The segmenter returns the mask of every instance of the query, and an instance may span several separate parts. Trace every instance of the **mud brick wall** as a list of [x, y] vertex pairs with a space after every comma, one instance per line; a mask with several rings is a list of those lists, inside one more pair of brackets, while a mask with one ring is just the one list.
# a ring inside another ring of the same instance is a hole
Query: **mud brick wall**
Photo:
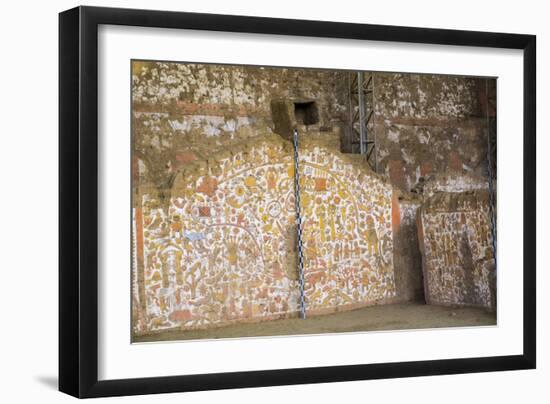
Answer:
[[[305, 287], [307, 308], [312, 314], [330, 312], [363, 306], [367, 304], [392, 302], [397, 299], [393, 261], [392, 202], [392, 187], [372, 172], [360, 157], [338, 153], [339, 141], [330, 141], [330, 135], [313, 135], [306, 133], [303, 137], [300, 153], [301, 175], [301, 198], [304, 227], [303, 234], [305, 266]], [[339, 138], [334, 133], [333, 138]]]
[[[214, 65], [134, 61], [132, 83], [134, 151], [141, 161], [140, 166], [141, 183], [148, 182], [162, 189], [167, 189], [179, 167], [193, 160], [207, 158], [210, 153], [230, 144], [253, 138], [257, 133], [273, 133], [275, 128], [271, 105], [272, 100], [288, 100], [315, 101], [318, 114], [318, 128], [345, 127], [349, 122], [348, 72], [326, 70]], [[486, 175], [487, 149], [487, 88], [494, 88], [495, 80], [435, 75], [374, 73], [375, 99], [374, 124], [377, 147], [378, 172], [400, 189], [410, 191], [418, 187], [421, 178], [452, 169], [479, 175]]]
[[[134, 61], [132, 67], [132, 124], [134, 156], [139, 160], [136, 164], [136, 185], [149, 184], [157, 188], [159, 192], [167, 192], [179, 168], [195, 160], [206, 160], [210, 155], [230, 145], [239, 143], [255, 137], [259, 133], [272, 133], [274, 128], [270, 103], [274, 99], [290, 99], [316, 102], [320, 127], [329, 127], [346, 115], [347, 99], [343, 98], [341, 88], [344, 84], [339, 78], [341, 73], [333, 71], [245, 66], [232, 66], [185, 63], [170, 63]], [[169, 195], [160, 195], [167, 199]]]
[[430, 304], [480, 306], [494, 310], [496, 303], [496, 280], [494, 254], [490, 224], [489, 197], [486, 189], [480, 189], [461, 192], [438, 192], [426, 198], [418, 216], [419, 237], [422, 256], [426, 301]]
[[[321, 124], [326, 125], [333, 119], [339, 119], [345, 112], [347, 101], [340, 93], [343, 87], [342, 72], [333, 70], [225, 65], [210, 65], [206, 64], [135, 61], [133, 65], [133, 94], [134, 112], [159, 112], [159, 107], [165, 112], [180, 118], [187, 115], [194, 117], [195, 122], [179, 121], [182, 126], [189, 124], [194, 127], [202, 119], [207, 120], [212, 117], [222, 117], [226, 123], [235, 117], [253, 117], [255, 122], [264, 121], [268, 127], [272, 125], [270, 103], [271, 99], [290, 99], [313, 100], [318, 103]], [[231, 137], [230, 130], [213, 122], [209, 135], [220, 135], [225, 131]]]
[[424, 301], [424, 285], [422, 272], [421, 253], [420, 255], [417, 225], [417, 214], [422, 202], [419, 198], [405, 198], [399, 191], [394, 191], [393, 196], [392, 219], [394, 246], [394, 270], [395, 274], [397, 295], [400, 301]]
[[374, 77], [375, 83], [375, 129], [377, 145], [378, 172], [383, 174], [396, 186], [403, 190], [409, 191], [415, 189], [423, 178], [452, 169], [478, 175], [486, 175], [487, 149], [486, 82], [493, 80], [434, 75], [376, 73]]
[[[483, 172], [486, 140], [482, 135], [483, 128], [479, 81], [461, 78], [377, 73], [375, 122], [379, 159], [379, 174], [372, 173], [360, 155], [340, 154], [340, 137], [349, 118], [346, 72], [318, 70], [135, 61], [132, 66], [133, 292], [133, 330], [137, 334], [173, 328], [203, 328], [244, 321], [259, 321], [298, 315], [298, 294], [294, 212], [292, 144], [277, 129], [273, 105], [285, 106], [298, 118], [297, 102], [306, 108], [314, 101], [315, 124], [298, 125], [302, 137], [300, 150], [306, 304], [309, 314], [321, 314], [373, 304], [421, 299], [423, 293], [421, 265], [415, 219], [422, 197], [421, 180], [449, 167], [457, 171]], [[450, 179], [424, 191], [429, 198], [436, 192], [462, 192], [461, 182]], [[414, 198], [403, 197], [411, 189], [418, 192]]]
[[[135, 241], [135, 251], [143, 253], [144, 278], [134, 288], [134, 331], [139, 334], [163, 329], [212, 327], [238, 321], [260, 321], [297, 315], [299, 310], [295, 237], [294, 172], [291, 144], [277, 135], [266, 134], [250, 142], [229, 148], [205, 161], [192, 162], [174, 180], [168, 211], [162, 209], [152, 195], [141, 195], [142, 205], [135, 208], [135, 235], [143, 235], [143, 246]], [[305, 139], [301, 148], [303, 231], [305, 258], [305, 289], [308, 314], [318, 314], [391, 301], [396, 297], [395, 280], [393, 270], [392, 189], [362, 164], [332, 148], [328, 135], [319, 134]]]

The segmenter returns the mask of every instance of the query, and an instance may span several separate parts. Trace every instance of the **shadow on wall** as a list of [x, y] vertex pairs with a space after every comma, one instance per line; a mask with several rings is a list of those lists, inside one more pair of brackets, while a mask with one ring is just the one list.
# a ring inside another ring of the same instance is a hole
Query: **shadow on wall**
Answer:
[[[496, 273], [491, 226], [491, 214], [487, 181], [470, 176], [451, 174], [435, 178], [430, 185], [418, 215], [419, 238], [421, 247], [426, 296], [427, 303], [440, 305], [479, 306], [496, 311]], [[449, 189], [460, 192], [449, 192]]]

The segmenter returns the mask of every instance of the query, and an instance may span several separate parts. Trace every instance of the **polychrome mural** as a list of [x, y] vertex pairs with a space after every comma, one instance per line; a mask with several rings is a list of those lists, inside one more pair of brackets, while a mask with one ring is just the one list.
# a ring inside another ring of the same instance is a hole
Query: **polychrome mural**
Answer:
[[[288, 143], [276, 135], [269, 135], [229, 157], [219, 159], [206, 168], [204, 175], [191, 176], [189, 170], [176, 179], [167, 213], [161, 208], [151, 208], [151, 196], [142, 195], [142, 223], [135, 224], [143, 229], [143, 248], [145, 273], [143, 305], [139, 304], [140, 292], [133, 293], [140, 309], [136, 325], [137, 331], [181, 327], [195, 328], [253, 319], [272, 319], [296, 315], [298, 310], [298, 292], [295, 235], [294, 166]], [[395, 295], [392, 269], [391, 188], [371, 173], [355, 165], [337, 152], [309, 144], [302, 151], [302, 207], [304, 227], [305, 290], [308, 313], [326, 313], [349, 306], [355, 307], [391, 298]]]
[[496, 273], [494, 255], [494, 193], [491, 185], [496, 182], [495, 141], [487, 138], [497, 114], [487, 101], [494, 79], [280, 67], [242, 66], [133, 60], [132, 65], [132, 155], [131, 342], [379, 330], [496, 323]]
[[496, 299], [496, 279], [493, 244], [487, 191], [476, 191], [469, 194], [457, 194], [441, 193], [431, 197], [422, 208], [420, 232], [423, 236], [423, 259], [427, 300], [431, 304], [477, 305], [489, 308], [494, 307]]

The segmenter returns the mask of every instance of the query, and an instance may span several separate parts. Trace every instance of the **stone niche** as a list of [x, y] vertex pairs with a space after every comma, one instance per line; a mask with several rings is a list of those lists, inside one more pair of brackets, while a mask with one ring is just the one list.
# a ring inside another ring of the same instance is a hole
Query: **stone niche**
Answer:
[[488, 187], [486, 181], [472, 177], [457, 174], [442, 176], [431, 181], [425, 189], [426, 193], [417, 217], [418, 225], [418, 237], [421, 250], [426, 303], [430, 304], [454, 306], [478, 306], [492, 310], [496, 310], [496, 274]]
[[301, 131], [306, 131], [319, 128], [320, 120], [318, 105], [314, 100], [298, 99], [272, 99], [271, 104], [272, 117], [274, 124], [274, 131], [286, 139], [291, 139], [295, 128], [301, 129]]
[[421, 205], [421, 201], [419, 197], [404, 193], [394, 188], [392, 202], [392, 218], [394, 249], [394, 267], [397, 293], [400, 302], [413, 301], [424, 301], [424, 289], [421, 257], [419, 247], [416, 216]]

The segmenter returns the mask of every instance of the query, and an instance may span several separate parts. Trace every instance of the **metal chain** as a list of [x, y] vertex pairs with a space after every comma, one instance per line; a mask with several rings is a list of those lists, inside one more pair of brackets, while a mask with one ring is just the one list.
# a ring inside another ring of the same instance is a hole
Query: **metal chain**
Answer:
[[306, 319], [306, 311], [304, 289], [304, 267], [302, 243], [302, 225], [300, 205], [300, 181], [299, 166], [298, 143], [298, 133], [297, 129], [294, 129], [294, 171], [295, 193], [296, 226], [297, 230], [298, 263], [299, 282], [300, 292], [300, 310], [302, 319]]

